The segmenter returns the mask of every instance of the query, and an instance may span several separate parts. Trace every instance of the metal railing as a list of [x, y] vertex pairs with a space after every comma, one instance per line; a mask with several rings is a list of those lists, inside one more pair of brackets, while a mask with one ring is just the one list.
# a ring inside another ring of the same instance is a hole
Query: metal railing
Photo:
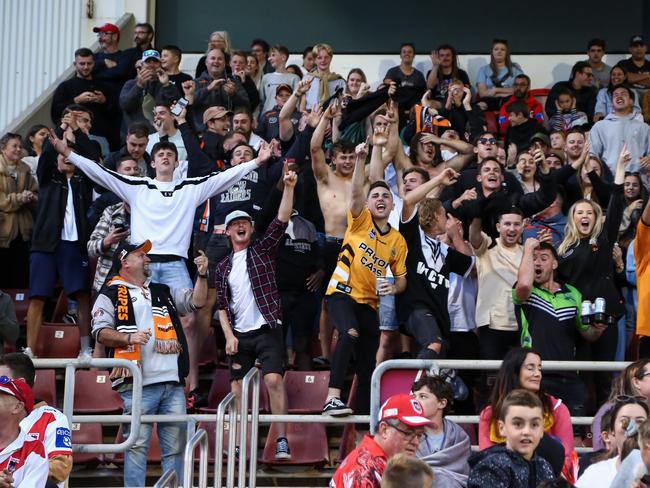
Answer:
[[[385, 372], [396, 369], [425, 370], [451, 369], [458, 370], [498, 370], [501, 366], [502, 360], [480, 360], [476, 361], [464, 360], [422, 360], [412, 359], [410, 360], [389, 360], [380, 364], [375, 368], [371, 380], [370, 419], [370, 429], [373, 433], [377, 423], [379, 410], [381, 406], [381, 378]], [[629, 362], [618, 362], [614, 361], [604, 362], [569, 361], [543, 361], [543, 371], [620, 371], [630, 364]], [[448, 416], [450, 420], [461, 423], [478, 423], [478, 416]], [[590, 425], [594, 417], [572, 417], [571, 422], [576, 425]]]
[[155, 484], [153, 488], [178, 488], [178, 481], [176, 475], [176, 471], [173, 469], [169, 469], [163, 474]]
[[[236, 428], [237, 410], [236, 396], [232, 392], [227, 394], [218, 406], [216, 414], [215, 459], [215, 475], [214, 484], [215, 488], [222, 488], [223, 468], [224, 431], [226, 427], [226, 411], [228, 411], [228, 422], [229, 440], [227, 456], [227, 488], [234, 488], [235, 464]], [[211, 421], [214, 417], [210, 414]]]
[[[118, 444], [73, 444], [73, 451], [87, 453], [115, 453], [124, 452], [134, 445], [139, 435], [141, 419], [142, 375], [138, 365], [131, 361], [123, 359], [96, 358], [90, 359], [33, 359], [36, 369], [65, 369], [65, 378], [63, 411], [71, 427], [74, 422], [80, 422], [77, 416], [73, 415], [74, 405], [75, 369], [123, 367], [129, 369], [132, 375], [132, 384], [133, 390], [131, 411], [135, 414], [126, 416], [121, 422], [130, 422], [130, 429], [129, 434], [125, 440]], [[88, 422], [105, 422], [107, 416], [93, 415]]]
[[207, 432], [203, 429], [199, 429], [191, 438], [185, 448], [184, 457], [184, 467], [183, 486], [186, 488], [192, 488], [194, 479], [194, 451], [197, 444], [199, 445], [199, 488], [207, 488], [208, 482], [208, 437]]
[[240, 442], [239, 479], [238, 488], [246, 488], [246, 466], [248, 415], [251, 383], [253, 387], [251, 411], [251, 442], [249, 472], [249, 488], [255, 488], [256, 484], [257, 454], [257, 440], [259, 428], [259, 402], [261, 374], [259, 368], [253, 367], [249, 371], [245, 376], [242, 382], [240, 408]]

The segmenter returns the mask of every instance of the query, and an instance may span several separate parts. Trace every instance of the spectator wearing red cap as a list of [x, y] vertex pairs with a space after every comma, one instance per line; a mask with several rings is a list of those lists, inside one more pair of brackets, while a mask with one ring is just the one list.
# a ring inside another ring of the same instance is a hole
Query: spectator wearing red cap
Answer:
[[117, 99], [124, 83], [135, 76], [135, 65], [131, 55], [125, 55], [119, 48], [120, 30], [118, 26], [109, 23], [93, 28], [93, 30], [97, 35], [101, 49], [95, 56], [95, 65], [92, 73], [94, 78], [98, 80], [103, 80], [111, 86], [112, 90], [112, 98]]
[[379, 413], [379, 422], [375, 430], [375, 436], [366, 435], [360, 445], [347, 456], [335, 473], [330, 483], [330, 488], [379, 488], [382, 476], [389, 459], [398, 454], [405, 454], [411, 456], [415, 456], [426, 425], [430, 425], [430, 420], [425, 417], [423, 408], [419, 401], [407, 394], [400, 394], [389, 398], [382, 406]]
[[20, 428], [20, 423], [31, 411], [34, 405], [34, 395], [31, 389], [23, 379], [12, 379], [6, 376], [0, 376], [0, 429], [0, 486], [15, 488], [43, 487], [47, 484], [48, 466], [45, 448], [41, 440], [36, 438]]

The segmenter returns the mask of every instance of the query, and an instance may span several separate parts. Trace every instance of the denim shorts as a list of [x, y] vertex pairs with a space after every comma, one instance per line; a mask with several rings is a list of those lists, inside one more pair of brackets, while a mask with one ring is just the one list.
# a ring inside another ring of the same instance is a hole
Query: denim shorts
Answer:
[[[378, 312], [379, 318], [379, 329], [383, 331], [399, 331], [399, 326], [396, 311], [396, 301], [394, 295], [387, 295], [379, 298]], [[386, 279], [393, 285], [395, 281], [392, 277]]]
[[165, 284], [169, 287], [172, 294], [177, 290], [182, 289], [193, 289], [193, 284], [191, 280], [184, 260], [180, 259], [179, 260], [168, 262], [151, 262], [149, 265], [151, 281], [155, 283]]

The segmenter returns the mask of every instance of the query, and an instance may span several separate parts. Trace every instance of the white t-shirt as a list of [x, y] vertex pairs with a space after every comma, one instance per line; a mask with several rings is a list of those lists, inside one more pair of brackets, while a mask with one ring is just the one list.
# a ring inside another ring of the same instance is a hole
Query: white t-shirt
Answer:
[[[168, 141], [174, 143], [177, 149], [178, 153], [177, 161], [182, 161], [187, 159], [187, 153], [180, 130], [176, 130], [175, 134], [169, 137]], [[154, 145], [160, 141], [160, 136], [157, 132], [149, 135], [148, 142], [146, 150], [150, 155], [152, 150]]]
[[264, 318], [260, 312], [256, 303], [248, 273], [246, 257], [247, 257], [247, 248], [246, 249], [233, 253], [232, 262], [232, 268], [228, 278], [228, 282], [231, 292], [231, 309], [234, 319], [234, 324], [233, 329], [239, 332], [247, 332], [259, 329], [265, 322]]
[[63, 228], [61, 234], [61, 240], [70, 241], [78, 241], [78, 233], [75, 219], [75, 215], [73, 199], [73, 193], [70, 181], [68, 177], [67, 182], [68, 190]]
[[36, 488], [44, 487], [47, 481], [49, 470], [48, 461], [43, 443], [21, 429], [16, 439], [3, 449], [0, 453], [0, 471], [6, 470], [11, 472], [14, 480], [13, 486], [17, 488]]
[[617, 471], [616, 463], [618, 459], [618, 455], [617, 457], [596, 463], [589, 466], [575, 484], [576, 488], [609, 488], [616, 475]]

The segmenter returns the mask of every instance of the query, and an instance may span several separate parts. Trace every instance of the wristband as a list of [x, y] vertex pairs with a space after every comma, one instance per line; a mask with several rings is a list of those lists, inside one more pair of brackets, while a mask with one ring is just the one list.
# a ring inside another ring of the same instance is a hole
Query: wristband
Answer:
[[198, 274], [198, 278], [208, 279], [206, 278], [208, 277], [207, 273], [205, 274]]
[[127, 336], [127, 344], [130, 345], [131, 345], [131, 338], [132, 334], [130, 333], [128, 333]]
[[298, 92], [294, 92], [292, 93], [296, 98], [300, 99], [302, 96], [303, 95]]

